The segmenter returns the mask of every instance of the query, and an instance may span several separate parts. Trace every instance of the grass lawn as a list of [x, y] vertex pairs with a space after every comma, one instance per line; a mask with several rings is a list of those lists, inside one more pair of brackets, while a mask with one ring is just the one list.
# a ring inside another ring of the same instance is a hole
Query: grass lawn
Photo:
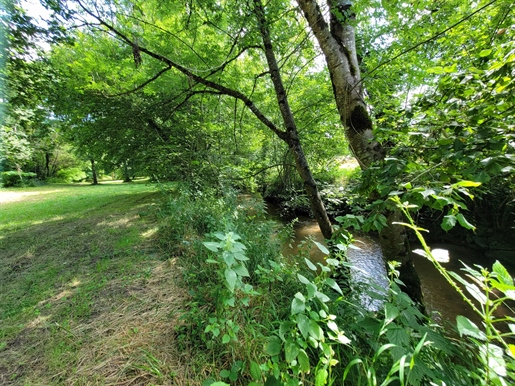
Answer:
[[181, 355], [175, 342], [174, 329], [187, 296], [184, 289], [178, 284], [181, 276], [175, 262], [159, 250], [155, 238], [157, 227], [155, 204], [161, 197], [155, 185], [133, 183], [129, 184], [75, 185], [51, 185], [43, 187], [20, 189], [0, 189], [0, 385], [109, 385], [192, 384], [187, 373], [187, 358]]

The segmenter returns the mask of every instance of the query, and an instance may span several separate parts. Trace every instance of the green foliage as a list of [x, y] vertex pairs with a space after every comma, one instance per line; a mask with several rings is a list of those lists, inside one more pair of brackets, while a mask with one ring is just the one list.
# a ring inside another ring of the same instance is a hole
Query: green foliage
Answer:
[[55, 177], [49, 179], [49, 182], [62, 182], [66, 183], [73, 182], [83, 182], [86, 178], [86, 173], [82, 169], [78, 168], [65, 168], [67, 169], [62, 169], [57, 172]]
[[[499, 307], [509, 301], [515, 300], [515, 288], [513, 279], [503, 265], [497, 261], [493, 265], [491, 272], [478, 265], [473, 268], [463, 264], [466, 279], [454, 272], [449, 272], [435, 259], [420, 232], [422, 229], [416, 226], [408, 210], [409, 204], [403, 202], [397, 197], [391, 198], [403, 212], [409, 222], [404, 225], [413, 230], [421, 243], [426, 254], [438, 270], [471, 308], [476, 312], [483, 322], [483, 329], [464, 316], [457, 316], [457, 328], [461, 337], [468, 337], [465, 346], [470, 347], [480, 367], [470, 370], [470, 377], [482, 385], [509, 385], [515, 381], [515, 345], [511, 343], [515, 333], [515, 317], [507, 315], [498, 317], [493, 314]], [[508, 324], [509, 332], [501, 333], [502, 326]]]
[[19, 187], [34, 184], [36, 178], [36, 174], [31, 172], [26, 172], [8, 171], [0, 173], [0, 179], [2, 184], [4, 188], [11, 187]]

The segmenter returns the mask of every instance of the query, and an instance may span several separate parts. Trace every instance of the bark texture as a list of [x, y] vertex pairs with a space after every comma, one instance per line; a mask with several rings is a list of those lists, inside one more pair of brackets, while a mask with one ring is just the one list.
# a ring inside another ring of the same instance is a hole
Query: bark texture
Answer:
[[[330, 19], [327, 23], [316, 0], [296, 0], [315, 36], [325, 57], [332, 83], [335, 100], [342, 124], [351, 149], [362, 169], [368, 168], [372, 162], [384, 160], [385, 152], [382, 146], [373, 138], [373, 124], [363, 97], [364, 93], [357, 56], [354, 27], [348, 22], [354, 18], [350, 5], [342, 5], [349, 2], [334, 0], [327, 0], [327, 4], [330, 11]], [[400, 279], [406, 284], [406, 291], [415, 302], [422, 304], [423, 300], [419, 277], [415, 270], [411, 255], [405, 227], [391, 224], [401, 220], [401, 214], [398, 210], [387, 214], [387, 226], [380, 233], [380, 243], [386, 260], [394, 260], [401, 263], [400, 272]]]

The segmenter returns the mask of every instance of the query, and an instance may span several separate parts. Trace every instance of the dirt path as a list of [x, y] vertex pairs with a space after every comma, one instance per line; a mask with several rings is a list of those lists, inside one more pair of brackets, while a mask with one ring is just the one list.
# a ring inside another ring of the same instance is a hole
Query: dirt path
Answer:
[[193, 384], [176, 341], [174, 326], [178, 325], [183, 305], [187, 298], [175, 260], [163, 255], [157, 240], [158, 225], [155, 210], [161, 195], [151, 188], [122, 186], [93, 189], [78, 187], [49, 188], [30, 191], [0, 191], [0, 218], [21, 222], [14, 224], [0, 221], [0, 385], [170, 385]]

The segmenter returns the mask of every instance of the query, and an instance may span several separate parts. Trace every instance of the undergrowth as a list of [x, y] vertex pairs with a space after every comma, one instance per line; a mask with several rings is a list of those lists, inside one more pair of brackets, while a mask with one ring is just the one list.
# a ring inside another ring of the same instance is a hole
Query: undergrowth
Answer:
[[[511, 278], [498, 262], [491, 273], [483, 268], [464, 268], [473, 283], [458, 279], [480, 304], [477, 309], [484, 322], [484, 326], [477, 326], [465, 318], [458, 318], [457, 331], [447, 331], [423, 314], [402, 290], [403, 285], [392, 266], [389, 287], [382, 291], [367, 290], [384, 305], [379, 311], [368, 311], [349, 295], [352, 290], [344, 273], [348, 272], [345, 253], [350, 237], [333, 240], [336, 252], [331, 253], [318, 243], [318, 247], [328, 254], [325, 265], [313, 263], [303, 257], [285, 258], [280, 254], [281, 232], [276, 225], [266, 220], [266, 208], [259, 198], [238, 196], [234, 194], [176, 189], [161, 212], [163, 224], [160, 237], [164, 246], [181, 255], [180, 264], [192, 299], [176, 330], [184, 349], [197, 353], [195, 362], [199, 373], [206, 374], [203, 385], [304, 385], [508, 385], [514, 382], [514, 346], [507, 342], [514, 332], [514, 318], [493, 319], [493, 310], [504, 301], [514, 298], [515, 289]], [[512, 333], [500, 333], [496, 326], [508, 322]], [[504, 294], [498, 299], [494, 299], [494, 289]]]

